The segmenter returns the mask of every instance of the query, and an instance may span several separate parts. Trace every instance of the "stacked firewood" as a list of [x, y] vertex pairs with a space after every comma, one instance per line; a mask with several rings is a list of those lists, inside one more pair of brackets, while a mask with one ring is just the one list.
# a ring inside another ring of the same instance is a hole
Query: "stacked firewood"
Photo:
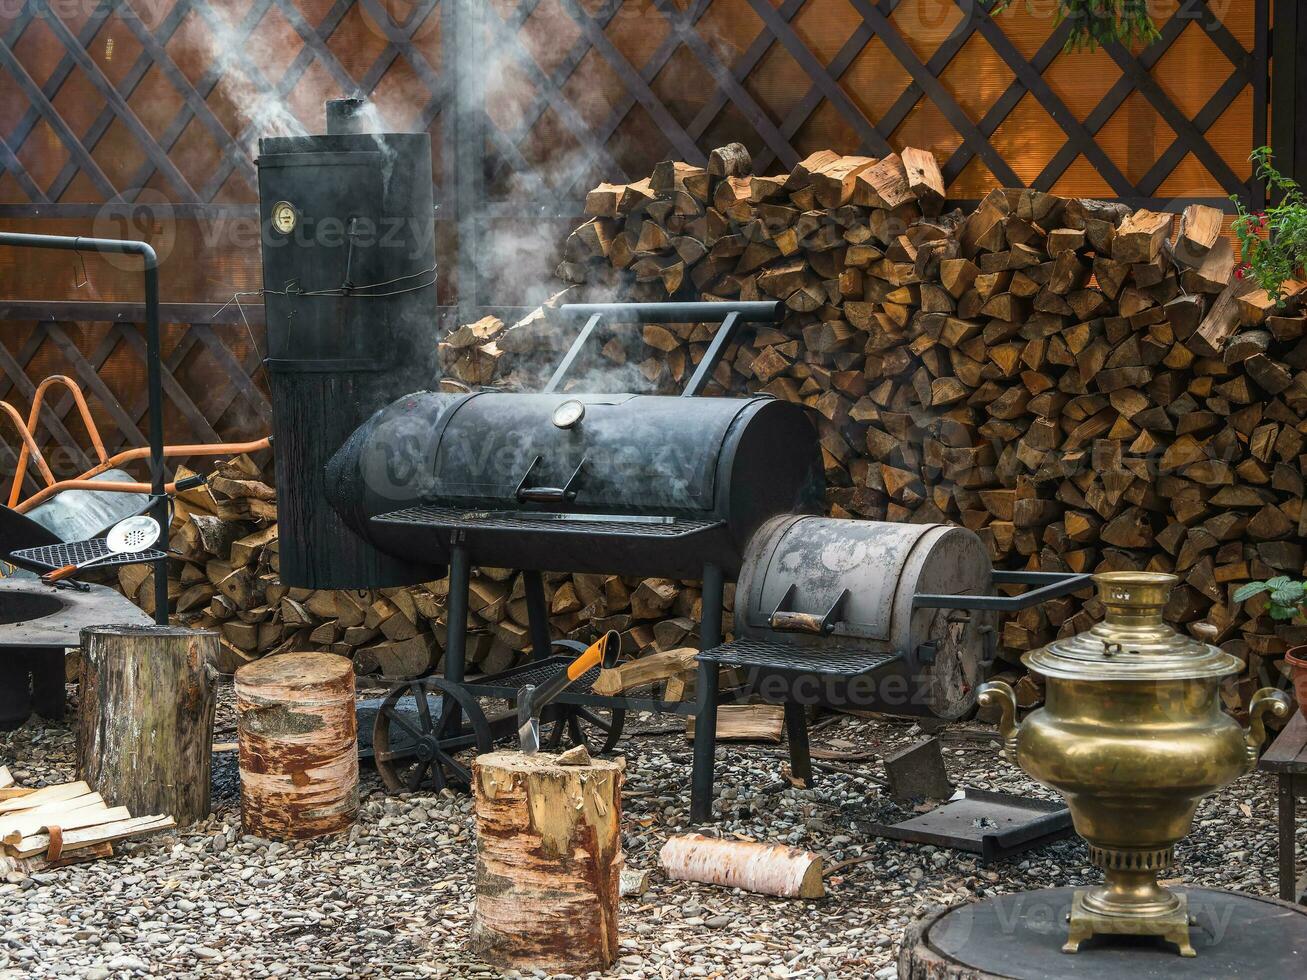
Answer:
[[[590, 219], [569, 236], [558, 273], [576, 299], [778, 299], [788, 309], [783, 323], [747, 332], [728, 349], [707, 394], [761, 391], [808, 406], [820, 432], [833, 515], [959, 523], [982, 535], [998, 567], [1088, 571], [1147, 567], [1181, 575], [1167, 614], [1178, 625], [1211, 624], [1217, 643], [1249, 661], [1249, 683], [1275, 678], [1278, 656], [1299, 631], [1270, 621], [1258, 599], [1239, 606], [1230, 597], [1242, 581], [1303, 572], [1307, 453], [1307, 328], [1300, 284], [1288, 283], [1282, 306], [1243, 277], [1218, 210], [1193, 204], [1179, 216], [1025, 190], [995, 190], [972, 212], [943, 212], [943, 181], [930, 155], [909, 149], [881, 160], [816, 152], [785, 175], [754, 176], [742, 147], [715, 151], [706, 168], [667, 162], [641, 182], [597, 187], [586, 200]], [[470, 384], [534, 384], [577, 329], [554, 322], [547, 307], [508, 329], [492, 318], [460, 328], [441, 344], [448, 375]], [[709, 329], [688, 325], [646, 325], [638, 336], [614, 333], [594, 340], [590, 374], [625, 390], [635, 369], [652, 390], [675, 391], [707, 348]], [[1070, 598], [1023, 612], [1007, 623], [1002, 639], [1008, 657], [1088, 626], [1096, 610]]]
[[114, 855], [114, 842], [152, 835], [176, 828], [175, 819], [165, 814], [134, 817], [125, 806], [111, 807], [83, 781], [33, 788], [18, 786], [6, 767], [0, 765], [0, 874], [37, 872]]
[[[410, 678], [438, 665], [445, 645], [447, 578], [412, 587], [359, 591], [313, 590], [288, 587], [280, 581], [275, 489], [264, 481], [258, 464], [246, 455], [218, 464], [204, 486], [178, 495], [170, 533], [169, 603], [174, 622], [221, 633], [221, 670], [228, 673], [258, 657], [289, 651], [324, 650], [353, 658], [357, 673]], [[615, 575], [546, 575], [545, 585], [553, 635], [589, 639], [594, 631], [618, 630], [628, 651], [679, 648], [692, 638], [700, 614], [698, 585], [662, 579], [624, 581]], [[478, 568], [471, 582], [467, 663], [470, 672], [493, 673], [514, 665], [530, 644], [522, 576], [506, 569]], [[122, 565], [117, 571], [118, 588], [152, 614], [154, 597], [152, 565]]]

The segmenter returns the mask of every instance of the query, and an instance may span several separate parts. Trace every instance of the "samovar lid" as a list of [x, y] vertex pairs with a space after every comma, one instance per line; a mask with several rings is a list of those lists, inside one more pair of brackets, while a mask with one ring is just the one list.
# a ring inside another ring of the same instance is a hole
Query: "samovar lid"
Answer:
[[1163, 621], [1163, 610], [1179, 577], [1163, 573], [1122, 571], [1102, 573], [1092, 576], [1107, 611], [1105, 619], [1086, 632], [1053, 642], [1022, 657], [1023, 664], [1046, 677], [1075, 680], [1176, 680], [1221, 677], [1241, 671], [1243, 665], [1238, 659], [1209, 644], [1180, 633]]

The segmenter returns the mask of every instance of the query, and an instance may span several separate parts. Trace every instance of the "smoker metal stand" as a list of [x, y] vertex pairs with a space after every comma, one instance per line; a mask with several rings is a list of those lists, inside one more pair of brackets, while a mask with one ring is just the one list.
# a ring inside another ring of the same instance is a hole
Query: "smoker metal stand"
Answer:
[[[138, 255], [142, 258], [146, 316], [147, 376], [152, 514], [166, 532], [169, 522], [167, 497], [165, 491], [163, 410], [158, 284], [158, 261], [155, 251], [147, 242], [139, 241], [12, 233], [0, 233], [0, 246], [111, 254]], [[155, 621], [161, 625], [168, 624], [167, 555], [155, 560], [154, 579]]]
[[[471, 557], [465, 544], [456, 539], [450, 549], [447, 639], [443, 678], [428, 678], [395, 688], [379, 706], [376, 736], [383, 778], [392, 789], [417, 789], [392, 766], [389, 754], [398, 752], [405, 733], [410, 747], [414, 741], [423, 743], [418, 761], [431, 764], [429, 771], [440, 789], [448, 782], [466, 783], [467, 767], [451, 758], [453, 754], [470, 748], [480, 752], [491, 742], [512, 737], [517, 731], [513, 712], [488, 717], [475, 699], [494, 698], [513, 704], [521, 688], [566, 667], [572, 657], [550, 655], [555, 647], [583, 650], [582, 644], [550, 640], [541, 573], [537, 569], [524, 571], [529, 625], [532, 638], [532, 659], [528, 664], [469, 682], [466, 677], [466, 647]], [[696, 823], [709, 820], [716, 735], [717, 672], [700, 665], [698, 698], [693, 703], [594, 694], [591, 687], [599, 672], [597, 667], [557, 697], [541, 722], [554, 726], [545, 748], [556, 748], [565, 737], [578, 744], [590, 742], [586, 726], [601, 733], [592, 749], [601, 753], [616, 747], [627, 710], [696, 716], [691, 812]], [[704, 567], [702, 639], [704, 648], [721, 643], [725, 576], [717, 565]], [[794, 766], [796, 775], [810, 772], [806, 747], [806, 722], [801, 709], [787, 714], [792, 750], [798, 753]], [[426, 702], [429, 694], [441, 695], [438, 711]], [[595, 709], [610, 711], [607, 721], [595, 714]], [[411, 697], [411, 710], [400, 701]], [[416, 772], [418, 786], [426, 774]]]

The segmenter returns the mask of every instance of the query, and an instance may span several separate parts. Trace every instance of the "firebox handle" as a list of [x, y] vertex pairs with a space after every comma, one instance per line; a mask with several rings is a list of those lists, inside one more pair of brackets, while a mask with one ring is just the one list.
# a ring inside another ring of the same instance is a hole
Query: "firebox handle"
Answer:
[[830, 635], [841, 620], [844, 606], [850, 594], [848, 588], [842, 591], [824, 615], [802, 613], [785, 608], [793, 602], [797, 594], [797, 583], [792, 583], [769, 618], [769, 625], [773, 630], [785, 632], [803, 632], [825, 636]]
[[553, 503], [570, 503], [576, 498], [582, 473], [588, 461], [588, 456], [582, 458], [563, 487], [530, 487], [526, 485], [531, 474], [542, 461], [543, 457], [537, 454], [516, 489], [516, 499], [520, 502]]

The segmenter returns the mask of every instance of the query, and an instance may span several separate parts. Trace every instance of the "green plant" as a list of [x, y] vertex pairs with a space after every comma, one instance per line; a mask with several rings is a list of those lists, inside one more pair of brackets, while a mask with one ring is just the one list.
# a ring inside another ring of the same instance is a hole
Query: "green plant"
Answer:
[[[1058, 0], [1057, 25], [1066, 19], [1072, 26], [1065, 46], [1067, 50], [1095, 49], [1101, 44], [1116, 42], [1129, 46], [1139, 43], [1149, 43], [1159, 38], [1159, 32], [1148, 11], [1148, 0]], [[1011, 6], [1015, 0], [980, 0], [981, 4], [994, 15]]]
[[1256, 175], [1265, 182], [1268, 191], [1278, 203], [1264, 211], [1248, 212], [1238, 197], [1232, 197], [1239, 213], [1233, 227], [1242, 248], [1243, 264], [1235, 270], [1239, 279], [1250, 278], [1280, 304], [1284, 302], [1284, 283], [1301, 275], [1307, 260], [1307, 203], [1297, 182], [1282, 175], [1273, 167], [1270, 147], [1260, 147], [1249, 157], [1256, 164]]
[[1247, 583], [1236, 590], [1232, 598], [1234, 602], [1241, 602], [1258, 595], [1269, 593], [1267, 612], [1275, 620], [1288, 621], [1304, 614], [1304, 606], [1307, 602], [1307, 582], [1294, 581], [1289, 576], [1279, 576], [1265, 581], [1256, 581]]

